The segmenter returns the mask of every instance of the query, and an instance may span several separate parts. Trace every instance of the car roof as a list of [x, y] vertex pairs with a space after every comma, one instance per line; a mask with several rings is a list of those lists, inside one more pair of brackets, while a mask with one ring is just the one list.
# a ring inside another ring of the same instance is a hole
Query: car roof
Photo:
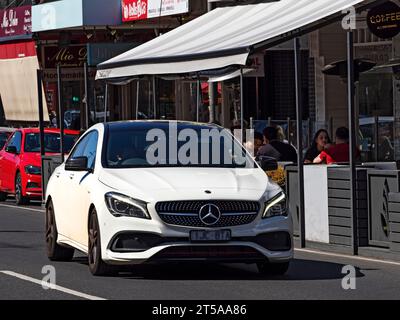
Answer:
[[[41, 129], [37, 128], [20, 128], [19, 130], [25, 133], [39, 133]], [[60, 129], [56, 128], [44, 128], [44, 132], [47, 133], [55, 133], [59, 134], [60, 133]], [[79, 131], [66, 129], [65, 131], [64, 129], [64, 134], [75, 135], [79, 135], [80, 132]]]
[[177, 128], [190, 128], [197, 129], [201, 128], [208, 129], [214, 129], [212, 128], [222, 129], [222, 127], [212, 123], [202, 123], [186, 121], [166, 120], [134, 120], [132, 121], [126, 121], [110, 122], [106, 124], [109, 129], [114, 130], [121, 130], [133, 128], [143, 129], [150, 128], [159, 128], [166, 129], [171, 124], [177, 124]]

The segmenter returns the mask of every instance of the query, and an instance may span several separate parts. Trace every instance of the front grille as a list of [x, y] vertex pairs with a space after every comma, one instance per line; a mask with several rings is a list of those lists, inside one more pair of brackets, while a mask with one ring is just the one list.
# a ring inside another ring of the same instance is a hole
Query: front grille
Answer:
[[150, 259], [154, 261], [161, 260], [194, 260], [199, 259], [203, 260], [240, 261], [246, 260], [248, 263], [251, 259], [258, 260], [265, 260], [265, 257], [259, 252], [251, 247], [239, 246], [176, 246], [174, 247], [169, 247], [160, 251]]
[[[259, 203], [254, 201], [238, 201], [218, 200], [216, 201], [181, 201], [159, 202], [156, 205], [156, 210], [161, 219], [166, 223], [172, 225], [195, 227], [210, 227], [214, 228], [235, 226], [248, 224], [254, 221], [259, 211], [260, 207]], [[199, 211], [205, 204], [213, 204], [217, 206], [221, 213], [221, 219], [215, 224], [211, 225], [206, 225], [199, 219]]]

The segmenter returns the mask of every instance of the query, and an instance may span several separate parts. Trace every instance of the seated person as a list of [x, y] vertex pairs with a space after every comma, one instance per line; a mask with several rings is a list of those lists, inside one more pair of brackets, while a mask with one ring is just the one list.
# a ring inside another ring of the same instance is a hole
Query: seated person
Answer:
[[262, 134], [258, 132], [255, 132], [254, 135], [254, 140], [252, 141], [247, 141], [245, 145], [245, 148], [249, 151], [251, 155], [257, 155], [259, 150], [263, 145], [264, 140]]
[[349, 162], [349, 131], [346, 127], [341, 127], [336, 130], [336, 144], [331, 146], [327, 149], [323, 151], [314, 159], [313, 163], [324, 163], [329, 164], [345, 162]]
[[331, 141], [328, 133], [325, 129], [321, 129], [316, 132], [316, 133], [314, 137], [313, 142], [311, 146], [307, 151], [304, 159], [304, 163], [308, 164], [309, 163], [313, 163], [313, 161], [321, 152], [330, 147]]
[[271, 127], [266, 127], [263, 132], [264, 144], [265, 145], [261, 146], [256, 154], [256, 156], [265, 156], [274, 158], [278, 161], [281, 157], [281, 155], [270, 143], [270, 142], [269, 138], [275, 134], [276, 136], [276, 129]]
[[266, 127], [263, 132], [265, 145], [260, 148], [258, 155], [265, 156], [270, 156], [276, 158], [278, 161], [297, 162], [297, 153], [294, 147], [291, 145], [278, 140], [278, 133], [276, 128], [272, 127]]

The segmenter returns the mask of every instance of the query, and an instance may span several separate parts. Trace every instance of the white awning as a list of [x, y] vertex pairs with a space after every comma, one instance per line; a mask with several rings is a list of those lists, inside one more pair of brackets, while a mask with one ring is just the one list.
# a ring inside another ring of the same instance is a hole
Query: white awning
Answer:
[[138, 75], [154, 75], [192, 73], [204, 70], [218, 69], [233, 65], [245, 66], [249, 53], [253, 50], [253, 46], [263, 43], [267, 40], [299, 31], [299, 29], [312, 24], [320, 20], [339, 13], [351, 6], [355, 6], [365, 0], [281, 0], [277, 2], [218, 8], [167, 33], [129, 51], [98, 65], [97, 79], [102, 79], [133, 76]]

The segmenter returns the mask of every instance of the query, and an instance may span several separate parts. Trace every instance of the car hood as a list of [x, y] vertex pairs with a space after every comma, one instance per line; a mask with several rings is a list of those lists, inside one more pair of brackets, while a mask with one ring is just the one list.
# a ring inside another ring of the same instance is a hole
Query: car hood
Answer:
[[[239, 169], [217, 168], [181, 168], [177, 169], [165, 168], [137, 168], [133, 169], [103, 169], [99, 177], [100, 182], [117, 191], [147, 201], [159, 200], [188, 199], [238, 199], [259, 200], [267, 189], [270, 183], [266, 174], [261, 169]], [[204, 192], [210, 190], [212, 194]]]

